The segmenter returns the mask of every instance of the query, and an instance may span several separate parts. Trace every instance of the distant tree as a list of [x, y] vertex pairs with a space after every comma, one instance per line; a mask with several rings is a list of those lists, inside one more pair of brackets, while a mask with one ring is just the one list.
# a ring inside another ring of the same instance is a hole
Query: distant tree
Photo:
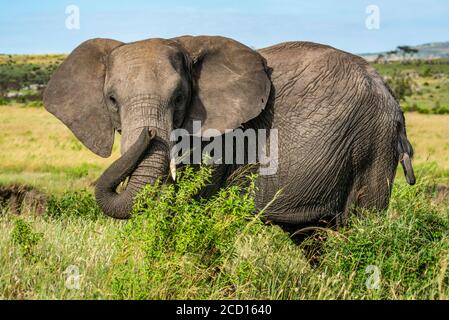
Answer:
[[383, 54], [379, 54], [374, 61], [376, 63], [381, 63], [385, 62], [385, 55]]
[[385, 80], [391, 89], [396, 99], [404, 101], [405, 97], [413, 95], [413, 88], [415, 84], [414, 83], [411, 77], [406, 74], [399, 71], [395, 71], [391, 77]]
[[5, 64], [0, 64], [0, 97], [5, 97], [9, 91], [18, 91], [25, 88], [30, 88], [33, 84], [37, 89], [37, 94], [41, 96], [45, 85], [46, 85], [58, 65], [56, 64], [45, 65], [35, 64], [15, 64], [12, 60], [8, 60]]
[[418, 53], [420, 51], [417, 49], [413, 48], [409, 46], [398, 46], [397, 49], [402, 54], [404, 61], [407, 57], [407, 55], [411, 58], [413, 55]]
[[386, 58], [387, 60], [391, 58], [393, 56], [397, 54], [397, 51], [396, 50], [392, 50], [387, 52], [386, 53]]

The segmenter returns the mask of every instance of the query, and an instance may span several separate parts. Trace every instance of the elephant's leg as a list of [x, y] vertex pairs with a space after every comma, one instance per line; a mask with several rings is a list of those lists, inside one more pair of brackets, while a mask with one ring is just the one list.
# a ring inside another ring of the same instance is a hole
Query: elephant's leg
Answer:
[[357, 174], [348, 197], [344, 213], [340, 222], [340, 224], [344, 224], [348, 216], [358, 208], [381, 210], [387, 209], [388, 205], [396, 170], [397, 159], [392, 159], [395, 155], [391, 153], [388, 153], [379, 158], [375, 159], [361, 174]]
[[266, 213], [263, 217], [265, 221], [269, 221], [284, 225], [289, 225], [295, 228], [298, 226], [305, 226], [318, 224], [327, 226], [335, 223], [336, 217], [342, 212], [336, 212], [326, 206], [322, 206], [318, 207], [310, 207], [294, 208], [280, 212], [274, 212], [270, 211]]
[[[320, 254], [321, 256], [323, 240], [327, 237], [323, 230], [336, 227], [338, 222], [337, 220], [341, 213], [337, 212], [332, 213], [326, 208], [321, 208], [321, 210], [317, 210], [317, 208], [299, 208], [283, 213], [280, 217], [275, 217], [269, 215], [265, 217], [265, 222], [272, 221], [290, 235], [290, 237], [295, 244], [302, 244], [302, 248], [306, 257], [312, 265], [318, 264]], [[321, 241], [302, 242], [306, 239], [312, 237]]]

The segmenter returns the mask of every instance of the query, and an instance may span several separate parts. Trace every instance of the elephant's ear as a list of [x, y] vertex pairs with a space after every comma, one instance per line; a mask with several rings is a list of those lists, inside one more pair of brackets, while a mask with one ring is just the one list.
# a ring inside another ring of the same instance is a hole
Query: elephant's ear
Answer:
[[[200, 120], [203, 136], [212, 136], [224, 133], [226, 129], [234, 129], [259, 115], [266, 105], [271, 86], [267, 71], [265, 60], [254, 50], [234, 40], [216, 36], [184, 36], [173, 39], [183, 46], [192, 60], [192, 92], [191, 103], [184, 122], [184, 127], [192, 133], [197, 135], [192, 126], [193, 120]], [[216, 129], [208, 132], [203, 132], [208, 129]]]
[[104, 99], [103, 89], [106, 69], [106, 60], [108, 55], [113, 49], [122, 44], [121, 42], [109, 39], [91, 39], [78, 46], [57, 69], [51, 78], [44, 93], [43, 100], [45, 108], [63, 122], [85, 146], [98, 155], [108, 157], [111, 153], [114, 137], [114, 129]]

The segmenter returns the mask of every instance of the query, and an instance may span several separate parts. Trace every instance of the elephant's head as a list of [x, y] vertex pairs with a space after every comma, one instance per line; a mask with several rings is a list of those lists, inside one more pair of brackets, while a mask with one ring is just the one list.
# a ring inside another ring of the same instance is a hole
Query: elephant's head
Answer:
[[[168, 40], [162, 39], [151, 39], [127, 44], [109, 39], [94, 39], [84, 42], [72, 52], [53, 75], [44, 94], [44, 104], [46, 109], [62, 121], [86, 147], [100, 156], [107, 157], [111, 154], [115, 130], [121, 133], [121, 157], [106, 170], [97, 182], [95, 193], [98, 204], [107, 215], [117, 218], [129, 218], [134, 196], [142, 187], [168, 175], [169, 167], [169, 138], [172, 129], [181, 127], [190, 130], [193, 119], [202, 121], [202, 131], [211, 128], [220, 133], [237, 127], [258, 115], [265, 106], [269, 95], [270, 83], [263, 58], [256, 52], [233, 40], [221, 37], [200, 36], [196, 37], [185, 36]], [[116, 188], [126, 177], [130, 177], [126, 189], [118, 194]]]

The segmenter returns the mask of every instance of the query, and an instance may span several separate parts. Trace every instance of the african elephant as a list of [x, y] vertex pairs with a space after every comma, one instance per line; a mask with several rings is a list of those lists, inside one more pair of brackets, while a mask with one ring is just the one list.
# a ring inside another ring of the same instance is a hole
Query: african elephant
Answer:
[[[146, 185], [160, 178], [170, 181], [170, 131], [183, 127], [193, 136], [192, 121], [201, 121], [201, 133], [215, 128], [209, 138], [215, 138], [237, 128], [277, 130], [277, 171], [270, 175], [260, 175], [257, 179], [256, 205], [260, 208], [270, 202], [278, 190], [282, 189], [281, 195], [273, 201], [265, 212], [265, 219], [284, 225], [314, 224], [322, 219], [342, 224], [353, 206], [382, 209], [387, 207], [398, 162], [401, 162], [408, 184], [414, 184], [415, 179], [411, 162], [413, 150], [407, 138], [403, 113], [388, 87], [372, 67], [361, 58], [328, 46], [307, 42], [287, 42], [256, 51], [234, 40], [217, 36], [184, 36], [171, 39], [151, 39], [130, 43], [98, 38], [84, 42], [71, 53], [53, 75], [44, 93], [45, 108], [62, 121], [86, 147], [98, 155], [108, 157], [111, 153], [115, 130], [121, 134], [121, 157], [109, 167], [97, 181], [95, 193], [98, 204], [107, 215], [119, 219], [129, 218], [134, 196]], [[229, 178], [241, 165], [218, 164], [211, 187], [215, 190], [226, 184]], [[118, 194], [117, 187], [128, 176], [127, 188]]]

